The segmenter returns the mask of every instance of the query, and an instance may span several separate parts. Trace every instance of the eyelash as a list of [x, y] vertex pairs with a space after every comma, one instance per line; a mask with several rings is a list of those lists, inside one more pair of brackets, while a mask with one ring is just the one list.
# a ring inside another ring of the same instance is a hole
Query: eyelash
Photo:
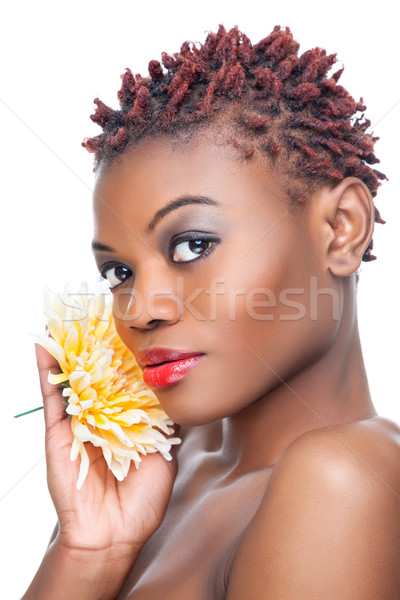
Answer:
[[[196, 232], [191, 234], [187, 234], [172, 241], [168, 253], [169, 261], [174, 264], [181, 265], [192, 264], [207, 257], [211, 253], [214, 248], [220, 241], [220, 239], [214, 236], [212, 237], [208, 235], [200, 235]], [[175, 261], [171, 259], [177, 246], [185, 242], [189, 242], [194, 241], [210, 242], [212, 244], [200, 255], [194, 259], [186, 261]], [[120, 263], [114, 262], [109, 262], [102, 266], [100, 270], [101, 277], [105, 280], [107, 280], [106, 274], [110, 269], [119, 267], [126, 270], [131, 271], [131, 270]], [[113, 291], [128, 279], [128, 278], [113, 286], [109, 287], [110, 291]]]

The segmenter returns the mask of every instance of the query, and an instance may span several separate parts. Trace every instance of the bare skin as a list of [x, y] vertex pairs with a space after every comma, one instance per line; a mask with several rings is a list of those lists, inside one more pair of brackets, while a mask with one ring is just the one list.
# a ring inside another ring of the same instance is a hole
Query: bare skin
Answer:
[[[400, 430], [394, 423], [377, 415], [369, 392], [357, 326], [355, 274], [373, 232], [373, 202], [364, 183], [349, 177], [334, 188], [325, 185], [312, 192], [304, 204], [291, 209], [278, 179], [258, 155], [245, 162], [230, 146], [218, 144], [205, 134], [181, 146], [166, 139], [148, 141], [113, 164], [100, 167], [94, 197], [95, 239], [115, 251], [96, 250], [95, 257], [100, 271], [116, 285], [116, 275], [121, 282], [114, 290], [114, 314], [120, 337], [134, 353], [147, 347], [166, 347], [205, 353], [204, 359], [179, 382], [155, 390], [168, 415], [181, 426], [182, 444], [172, 465], [157, 456], [147, 457], [139, 471], [131, 469], [125, 482], [117, 483], [101, 459], [92, 465], [82, 491], [75, 491], [78, 465], [69, 462], [69, 440], [61, 402], [50, 402], [55, 388], [46, 383], [47, 370], [57, 365], [41, 347], [37, 351], [45, 406], [49, 487], [59, 518], [59, 527], [40, 568], [24, 598], [67, 598], [74, 576], [79, 600], [92, 598], [197, 600], [224, 599], [307, 600], [311, 598], [394, 600], [400, 593]], [[171, 201], [188, 197], [213, 199], [218, 205], [193, 202], [170, 211], [148, 232], [148, 225], [155, 213]], [[183, 237], [189, 230], [202, 239], [204, 259], [189, 263], [198, 255]], [[90, 448], [92, 461], [100, 457], [100, 448]], [[50, 443], [64, 433], [63, 444]]]

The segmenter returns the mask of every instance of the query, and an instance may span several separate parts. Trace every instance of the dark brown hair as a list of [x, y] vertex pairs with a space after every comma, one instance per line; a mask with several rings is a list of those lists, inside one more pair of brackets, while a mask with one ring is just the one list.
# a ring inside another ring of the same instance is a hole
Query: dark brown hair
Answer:
[[[179, 52], [172, 55], [162, 53], [162, 65], [156, 60], [149, 61], [149, 77], [143, 77], [126, 68], [118, 94], [121, 110], [113, 110], [96, 97], [97, 108], [91, 119], [103, 128], [102, 134], [83, 140], [82, 145], [95, 155], [95, 171], [102, 160], [109, 161], [138, 144], [143, 137], [165, 134], [178, 136], [196, 131], [202, 125], [209, 125], [222, 117], [235, 128], [231, 140], [248, 160], [257, 150], [268, 156], [272, 167], [287, 175], [293, 184], [292, 197], [303, 202], [312, 188], [329, 182], [333, 185], [348, 176], [358, 177], [367, 185], [373, 197], [385, 175], [370, 166], [379, 162], [374, 153], [375, 136], [366, 132], [371, 123], [364, 115], [365, 106], [362, 99], [358, 102], [338, 83], [343, 68], [328, 76], [328, 72], [336, 61], [336, 54], [327, 55], [326, 51], [318, 47], [298, 55], [299, 44], [294, 40], [289, 28], [275, 27], [271, 34], [254, 45], [236, 26], [228, 31], [220, 25], [217, 33], [209, 33], [204, 44], [183, 43]], [[363, 256], [364, 261], [374, 260], [372, 239]], [[375, 222], [384, 222], [375, 206]]]

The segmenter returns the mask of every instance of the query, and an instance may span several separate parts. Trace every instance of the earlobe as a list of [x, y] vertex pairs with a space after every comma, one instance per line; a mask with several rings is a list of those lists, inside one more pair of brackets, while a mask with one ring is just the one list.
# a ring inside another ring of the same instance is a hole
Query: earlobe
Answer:
[[356, 272], [362, 262], [362, 257], [370, 242], [373, 234], [375, 218], [374, 204], [369, 189], [362, 181], [354, 177], [348, 177], [328, 192], [331, 196], [330, 200], [329, 221], [334, 238], [329, 245], [327, 255], [329, 269], [334, 275], [344, 277]]

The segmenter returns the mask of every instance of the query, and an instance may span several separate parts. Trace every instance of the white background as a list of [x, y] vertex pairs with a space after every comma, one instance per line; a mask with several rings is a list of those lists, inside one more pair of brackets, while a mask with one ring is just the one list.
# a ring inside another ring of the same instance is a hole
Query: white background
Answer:
[[381, 138], [375, 149], [381, 160], [380, 168], [391, 178], [381, 188], [376, 202], [387, 225], [376, 225], [375, 250], [379, 260], [363, 265], [359, 290], [359, 322], [371, 390], [378, 412], [400, 422], [400, 401], [397, 385], [400, 327], [398, 311], [399, 288], [398, 247], [400, 221], [398, 147], [400, 92], [397, 81], [397, 22], [394, 5], [385, 0], [375, 3], [336, 0], [333, 4], [316, 1], [253, 2], [219, 2], [204, 0], [193, 4], [188, 1], [150, 2], [88, 0], [63, 3], [39, 0], [9, 3], [3, 9], [0, 38], [1, 66], [0, 88], [1, 146], [1, 327], [1, 463], [0, 496], [2, 569], [1, 584], [4, 599], [20, 598], [39, 565], [55, 522], [55, 513], [47, 491], [43, 441], [44, 428], [42, 411], [14, 420], [13, 415], [42, 404], [39, 388], [33, 342], [27, 333], [43, 331], [42, 307], [44, 286], [60, 291], [68, 279], [94, 281], [97, 275], [89, 247], [92, 235], [91, 215], [92, 157], [80, 146], [83, 137], [99, 134], [101, 130], [90, 121], [95, 96], [117, 109], [117, 91], [126, 66], [145, 75], [149, 59], [160, 58], [161, 51], [176, 52], [184, 40], [204, 41], [207, 30], [216, 30], [220, 22], [228, 28], [236, 24], [255, 42], [270, 33], [274, 25], [290, 26], [303, 51], [318, 45], [338, 54], [339, 63], [346, 67], [341, 82], [356, 99], [363, 95], [375, 134]]

